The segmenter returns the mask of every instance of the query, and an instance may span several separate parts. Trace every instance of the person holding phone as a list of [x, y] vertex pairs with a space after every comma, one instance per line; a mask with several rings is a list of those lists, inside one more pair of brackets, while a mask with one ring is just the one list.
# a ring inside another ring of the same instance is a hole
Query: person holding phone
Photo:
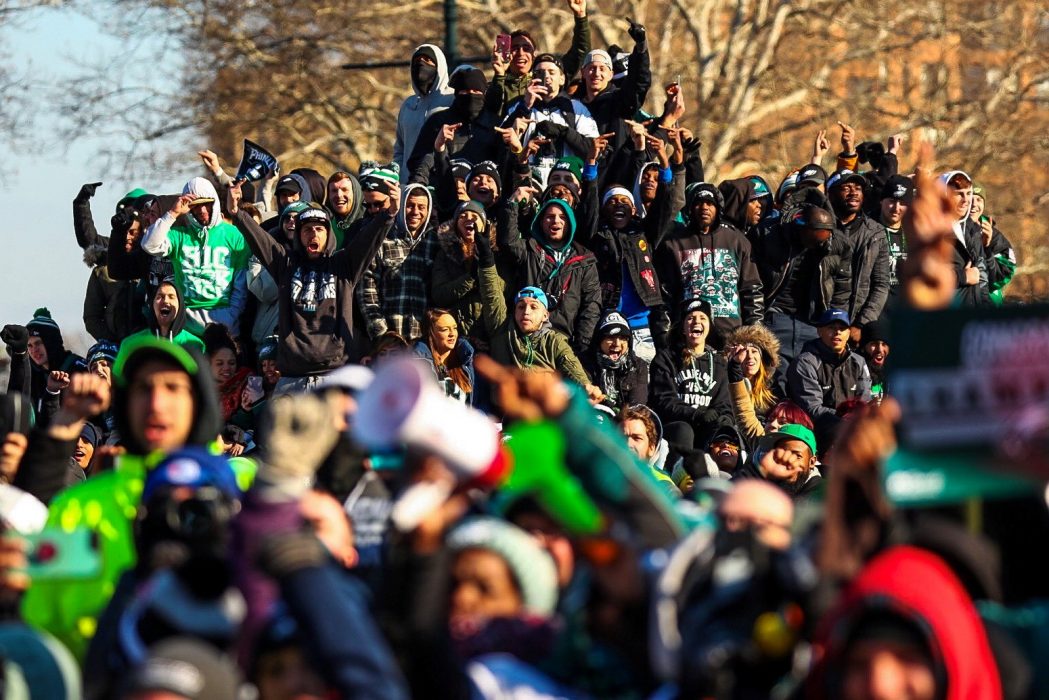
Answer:
[[997, 227], [995, 219], [987, 214], [984, 187], [974, 183], [970, 213], [970, 219], [979, 225], [987, 267], [990, 299], [993, 304], [999, 305], [1003, 304], [1004, 289], [1011, 281], [1015, 273], [1017, 263], [1015, 253], [1011, 244]]
[[[493, 77], [486, 94], [486, 109], [502, 119], [513, 101], [524, 96], [533, 79], [532, 74], [538, 52], [537, 44], [528, 30], [519, 27], [508, 34], [509, 44], [498, 38], [494, 44], [492, 59]], [[562, 57], [564, 73], [569, 81], [573, 78], [591, 47], [591, 42], [586, 0], [565, 0], [574, 17], [574, 27], [571, 45]]]

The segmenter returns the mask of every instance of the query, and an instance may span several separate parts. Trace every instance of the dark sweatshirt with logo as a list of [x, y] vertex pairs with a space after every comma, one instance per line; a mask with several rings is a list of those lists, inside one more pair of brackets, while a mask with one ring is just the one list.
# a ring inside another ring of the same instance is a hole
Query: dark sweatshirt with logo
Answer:
[[241, 210], [233, 220], [257, 258], [276, 281], [279, 289], [278, 344], [277, 365], [283, 377], [300, 377], [320, 374], [359, 359], [358, 343], [354, 342], [354, 291], [394, 222], [394, 217], [380, 213], [368, 219], [358, 234], [346, 241], [344, 248], [336, 250], [336, 238], [330, 224], [325, 252], [320, 258], [309, 259], [297, 235], [290, 252]]

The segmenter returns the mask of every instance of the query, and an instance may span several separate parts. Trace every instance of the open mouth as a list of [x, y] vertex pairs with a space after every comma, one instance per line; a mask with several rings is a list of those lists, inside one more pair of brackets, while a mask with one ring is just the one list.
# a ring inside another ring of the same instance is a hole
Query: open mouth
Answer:
[[174, 314], [174, 308], [167, 305], [163, 305], [159, 308], [158, 313], [159, 317], [163, 319], [170, 319]]
[[625, 222], [629, 217], [629, 212], [624, 209], [619, 208], [612, 211], [611, 217], [613, 221], [618, 222], [616, 223]]
[[735, 457], [735, 452], [727, 448], [723, 448], [717, 451], [716, 456], [721, 459], [729, 459]]
[[86, 455], [86, 451], [78, 447], [73, 454], [73, 458], [78, 462], [83, 459]]
[[688, 334], [689, 338], [697, 339], [702, 338], [705, 331], [705, 329], [701, 327], [697, 327], [695, 328], [689, 329]]
[[307, 251], [313, 253], [320, 252], [320, 246], [318, 241], [314, 240], [307, 243]]
[[608, 357], [613, 360], [618, 360], [622, 356], [622, 352], [618, 350], [613, 350], [608, 353]]
[[163, 441], [168, 433], [168, 426], [158, 423], [148, 423], [144, 428], [143, 433], [146, 440], [154, 444]]

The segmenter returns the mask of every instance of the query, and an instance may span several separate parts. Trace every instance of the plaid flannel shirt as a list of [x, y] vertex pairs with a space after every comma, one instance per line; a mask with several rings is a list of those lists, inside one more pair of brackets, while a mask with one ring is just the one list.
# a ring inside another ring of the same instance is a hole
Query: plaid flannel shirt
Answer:
[[397, 225], [383, 242], [375, 258], [364, 275], [356, 291], [357, 303], [365, 320], [369, 337], [373, 339], [388, 331], [395, 331], [406, 339], [421, 337], [423, 318], [428, 307], [433, 262], [439, 247], [436, 229], [428, 226], [418, 238], [411, 238], [403, 226]]

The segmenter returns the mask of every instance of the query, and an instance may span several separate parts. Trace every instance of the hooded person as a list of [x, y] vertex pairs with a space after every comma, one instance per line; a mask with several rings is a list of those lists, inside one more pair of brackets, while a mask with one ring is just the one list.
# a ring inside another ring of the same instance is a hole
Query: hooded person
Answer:
[[332, 216], [333, 229], [336, 236], [336, 244], [338, 248], [343, 247], [347, 237], [353, 226], [363, 215], [363, 191], [357, 176], [345, 170], [338, 170], [328, 178], [326, 188], [327, 193], [326, 206]]
[[731, 475], [732, 480], [760, 479], [776, 485], [795, 499], [808, 495], [817, 488], [822, 480], [817, 464], [817, 441], [812, 431], [800, 424], [786, 424], [760, 438], [752, 454], [739, 465]]
[[625, 317], [617, 311], [609, 311], [602, 316], [590, 354], [584, 360], [584, 367], [604, 396], [601, 403], [617, 411], [629, 405], [646, 404], [648, 400], [649, 367], [647, 362], [637, 357], [633, 349], [633, 339], [629, 325]]
[[369, 338], [373, 340], [392, 330], [408, 340], [421, 337], [423, 320], [430, 305], [429, 301], [433, 264], [439, 245], [436, 227], [433, 223], [433, 197], [428, 187], [417, 184], [408, 184], [403, 190], [401, 207], [395, 224], [383, 240], [376, 255], [356, 290], [357, 303], [362, 315]]
[[976, 698], [999, 700], [1003, 697], [1002, 682], [988, 634], [976, 608], [956, 574], [935, 553], [912, 546], [894, 546], [872, 558], [817, 627], [815, 638], [819, 660], [808, 677], [806, 697], [821, 700], [828, 698], [906, 697], [953, 700]]
[[174, 277], [167, 277], [156, 284], [147, 286], [147, 328], [129, 337], [149, 336], [167, 339], [184, 348], [193, 347], [203, 353], [205, 344], [199, 337], [185, 330], [186, 320], [186, 311], [181, 289]]
[[552, 199], [543, 204], [531, 222], [531, 239], [523, 241], [519, 227], [519, 203], [509, 201], [505, 204], [506, 224], [499, 232], [500, 251], [518, 272], [511, 285], [518, 288], [528, 286], [541, 288], [549, 301], [550, 321], [553, 328], [566, 336], [578, 356], [585, 356], [593, 339], [601, 308], [601, 293], [596, 257], [576, 240], [576, 218], [571, 206], [563, 200]]
[[168, 452], [186, 445], [204, 446], [213, 443], [221, 427], [215, 390], [206, 361], [194, 348], [184, 349], [165, 339], [144, 335], [124, 340], [113, 368], [113, 412], [120, 444], [128, 451], [117, 458], [114, 468], [60, 493], [49, 504], [48, 525], [68, 529], [84, 527], [97, 534], [102, 567], [95, 575], [80, 579], [36, 580], [24, 598], [23, 617], [34, 626], [51, 632], [82, 660], [97, 626], [97, 618], [114, 593], [119, 576], [135, 564], [134, 515], [147, 473]]
[[[84, 325], [89, 334], [97, 340], [110, 339], [118, 342], [131, 333], [139, 319], [134, 303], [134, 285], [110, 275], [108, 264], [109, 238], [98, 234], [92, 217], [90, 199], [101, 182], [83, 185], [73, 203], [73, 221], [77, 242], [83, 250], [83, 261], [91, 270], [84, 299], [83, 316]], [[137, 197], [145, 194], [144, 190], [136, 189], [126, 195], [117, 205], [118, 211]]]
[[780, 341], [763, 323], [740, 327], [725, 342], [730, 393], [732, 394], [736, 423], [749, 442], [763, 434], [767, 415], [779, 400], [774, 378], [780, 363]]
[[4, 340], [11, 363], [8, 381], [8, 392], [21, 393], [29, 399], [37, 415], [42, 415], [46, 404], [56, 409], [55, 397], [48, 392], [47, 384], [50, 371], [78, 372], [87, 371], [87, 365], [81, 357], [65, 349], [60, 328], [52, 318], [48, 309], [43, 307], [35, 310], [33, 319], [24, 326], [10, 325], [4, 327]]
[[675, 225], [656, 251], [657, 270], [671, 302], [676, 304], [693, 299], [702, 299], [710, 304], [717, 338], [722, 339], [737, 327], [759, 322], [763, 319], [765, 306], [761, 279], [752, 257], [751, 245], [742, 232], [723, 221], [724, 201], [720, 191], [710, 183], [700, 183], [688, 192], [685, 210], [686, 220]]
[[399, 164], [402, 181], [407, 180], [408, 168], [407, 160], [413, 151], [420, 132], [427, 120], [434, 114], [451, 106], [455, 92], [449, 84], [449, 72], [446, 57], [440, 48], [432, 44], [422, 44], [413, 51], [410, 63], [410, 71], [413, 93], [402, 102], [398, 114], [393, 155], [393, 160]]
[[[495, 115], [485, 110], [485, 92], [487, 88], [487, 81], [480, 70], [467, 65], [458, 67], [449, 78], [449, 85], [454, 91], [454, 97], [449, 107], [433, 114], [427, 119], [420, 130], [414, 149], [407, 158], [409, 181], [424, 184], [438, 184], [450, 176], [450, 159], [461, 158], [475, 164], [489, 159], [502, 148], [502, 138], [493, 128], [498, 125]], [[445, 126], [459, 124], [452, 139], [438, 148], [437, 141]]]
[[965, 306], [982, 306], [991, 304], [989, 281], [981, 227], [970, 218], [972, 203], [972, 179], [964, 171], [954, 170], [940, 174], [939, 181], [946, 186], [955, 204], [953, 230], [955, 235], [952, 260], [956, 275], [956, 286], [955, 299], [957, 304]]
[[244, 235], [251, 250], [278, 284], [280, 293], [277, 335], [279, 339], [277, 363], [281, 375], [276, 394], [315, 383], [322, 374], [359, 358], [360, 348], [354, 333], [354, 290], [393, 224], [401, 203], [395, 199], [388, 208], [367, 219], [362, 229], [348, 241], [347, 246], [337, 251], [329, 211], [314, 205], [298, 214], [295, 238], [290, 252], [262, 230], [246, 211], [237, 211], [235, 204], [229, 207], [237, 227]]
[[724, 200], [724, 209], [721, 215], [724, 221], [751, 238], [758, 225], [771, 208], [771, 198], [768, 186], [762, 178], [755, 176], [723, 181], [717, 186]]
[[175, 278], [182, 291], [187, 313], [187, 329], [199, 337], [208, 323], [224, 323], [236, 337], [239, 333], [240, 317], [247, 303], [247, 269], [250, 252], [243, 236], [234, 226], [223, 221], [215, 188], [206, 178], [196, 177], [185, 184], [182, 195], [172, 208], [148, 228], [141, 242], [142, 248], [151, 255], [169, 258], [173, 264]]
[[670, 474], [673, 481], [683, 492], [689, 493], [694, 489], [696, 479], [715, 479], [730, 480], [736, 472], [741, 472], [748, 459], [747, 443], [737, 428], [732, 425], [723, 425], [716, 428], [699, 453], [676, 459], [670, 467]]
[[980, 226], [982, 234], [981, 239], [983, 245], [988, 275], [989, 296], [992, 303], [1000, 307], [1004, 301], [1004, 289], [1012, 280], [1016, 270], [1017, 262], [1015, 252], [1011, 243], [997, 227], [995, 219], [988, 214], [986, 207], [987, 202], [985, 188], [974, 183], [972, 203], [970, 210], [970, 218]]

